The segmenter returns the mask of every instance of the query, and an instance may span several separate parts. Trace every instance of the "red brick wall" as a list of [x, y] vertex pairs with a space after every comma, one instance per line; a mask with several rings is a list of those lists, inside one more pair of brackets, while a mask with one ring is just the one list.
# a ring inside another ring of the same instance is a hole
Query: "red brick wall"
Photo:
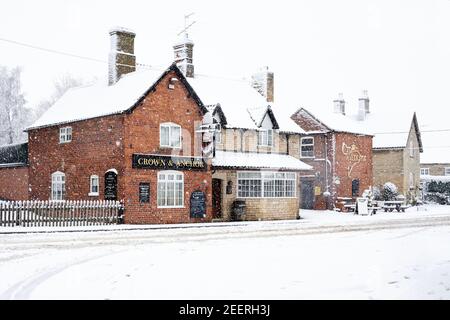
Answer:
[[28, 167], [22, 167], [0, 168], [0, 199], [9, 200], [28, 200]]
[[[155, 91], [150, 93], [146, 98], [125, 120], [125, 164], [126, 211], [125, 218], [127, 223], [179, 223], [203, 221], [210, 221], [212, 217], [211, 184], [212, 180], [211, 171], [200, 172], [196, 171], [181, 171], [184, 175], [184, 208], [157, 208], [157, 170], [137, 169], [132, 169], [132, 153], [138, 153], [170, 155], [173, 149], [160, 148], [159, 133], [159, 124], [166, 122], [174, 122], [182, 127], [182, 150], [177, 154], [185, 156], [201, 155], [200, 146], [195, 144], [195, 128], [201, 123], [202, 115], [199, 107], [193, 99], [188, 96], [188, 92], [180, 81], [176, 83], [174, 90], [168, 89], [168, 80], [177, 75], [171, 71], [158, 85]], [[196, 190], [201, 190], [205, 192], [207, 203], [207, 217], [203, 219], [190, 219], [190, 194]], [[150, 203], [146, 204], [139, 203], [139, 183], [150, 183]]]
[[[342, 197], [351, 197], [352, 193], [352, 179], [360, 179], [360, 194], [366, 189], [373, 185], [372, 145], [372, 136], [362, 136], [350, 133], [330, 133], [324, 134], [309, 135], [314, 137], [314, 143], [315, 155], [314, 159], [301, 158], [302, 161], [313, 166], [315, 177], [306, 179], [313, 179], [315, 187], [320, 187], [322, 194], [326, 189], [327, 184], [325, 180], [328, 180], [329, 190], [332, 196], [328, 204], [328, 208], [331, 208], [337, 196]], [[323, 195], [315, 196], [315, 204], [314, 208], [318, 210], [322, 210], [327, 209], [327, 200]], [[343, 142], [350, 148], [353, 144], [356, 148], [351, 153], [350, 158], [343, 154], [342, 149]], [[325, 159], [326, 159], [325, 152], [326, 148], [331, 166], [328, 164], [328, 179], [326, 179]], [[340, 181], [339, 185], [333, 184], [333, 175], [339, 177]], [[351, 161], [359, 157], [357, 151], [359, 151], [361, 156], [360, 162], [356, 164], [351, 168], [351, 165], [358, 161]], [[351, 172], [349, 177], [350, 167]]]
[[[118, 198], [124, 198], [123, 168], [123, 115], [117, 115], [76, 122], [65, 125], [33, 130], [29, 132], [30, 199], [50, 200], [51, 186], [51, 175], [58, 170], [66, 174], [66, 200], [97, 200], [104, 199], [104, 175], [107, 170], [113, 168], [118, 169]], [[98, 175], [100, 179], [100, 194], [97, 198], [88, 196], [90, 185], [90, 175]], [[59, 144], [59, 127], [72, 126], [72, 143]]]
[[[356, 179], [360, 179], [359, 191], [359, 195], [361, 195], [363, 191], [373, 185], [372, 143], [372, 136], [360, 136], [348, 133], [338, 133], [336, 136], [336, 174], [340, 179], [340, 184], [336, 187], [337, 196], [346, 197], [352, 197], [352, 180]], [[344, 147], [345, 151], [348, 155], [344, 155], [343, 146], [344, 142], [347, 147]], [[352, 146], [354, 146], [354, 150], [350, 151]]]

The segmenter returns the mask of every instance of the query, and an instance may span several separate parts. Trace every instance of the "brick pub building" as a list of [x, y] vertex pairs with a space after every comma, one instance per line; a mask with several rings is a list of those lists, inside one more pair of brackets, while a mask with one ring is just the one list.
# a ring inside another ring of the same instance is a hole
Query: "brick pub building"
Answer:
[[[97, 85], [72, 89], [48, 110], [32, 127], [28, 128], [29, 140], [28, 146], [30, 199], [89, 199], [93, 200], [104, 199], [125, 200], [125, 223], [160, 223], [206, 221], [211, 221], [211, 172], [202, 153], [201, 137], [195, 132], [207, 110], [177, 66], [173, 63], [166, 71], [135, 71], [134, 42], [135, 34], [127, 29], [111, 30], [112, 50], [110, 58], [109, 85]], [[196, 192], [204, 199], [204, 211], [190, 214], [191, 195]]]
[[[193, 43], [187, 36], [174, 46], [176, 62], [164, 70], [136, 70], [134, 51], [135, 33], [125, 29], [115, 29], [110, 32], [111, 42], [108, 85], [99, 84], [71, 89], [28, 129], [27, 161], [15, 166], [8, 162], [5, 175], [11, 179], [18, 173], [28, 184], [28, 192], [8, 196], [5, 186], [0, 186], [0, 198], [42, 200], [123, 200], [125, 205], [125, 223], [180, 223], [210, 221], [214, 219], [229, 220], [232, 202], [237, 199], [248, 201], [248, 220], [278, 219], [294, 219], [298, 217], [300, 190], [299, 186], [300, 176], [312, 168], [298, 159], [299, 134], [304, 132], [288, 117], [276, 117], [267, 97], [269, 92], [273, 99], [273, 77], [262, 76], [265, 85], [252, 87], [248, 83], [236, 85], [215, 82], [194, 77], [193, 54]], [[215, 134], [201, 128], [218, 127]], [[228, 96], [238, 98], [232, 102]]]

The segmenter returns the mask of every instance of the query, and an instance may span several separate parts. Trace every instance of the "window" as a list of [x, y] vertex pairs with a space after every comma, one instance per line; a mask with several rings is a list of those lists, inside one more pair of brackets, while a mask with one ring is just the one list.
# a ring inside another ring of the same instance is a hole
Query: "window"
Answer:
[[265, 130], [259, 131], [258, 136], [258, 145], [261, 146], [273, 146], [273, 131], [272, 129], [269, 129]]
[[296, 197], [296, 174], [288, 172], [238, 172], [238, 197], [241, 198], [289, 198]]
[[158, 207], [176, 208], [179, 207], [179, 208], [184, 206], [184, 177], [182, 173], [175, 171], [164, 171], [158, 173], [157, 197], [157, 201]]
[[64, 200], [65, 196], [65, 174], [61, 172], [54, 172], [51, 177], [52, 181], [51, 188], [51, 200]]
[[423, 175], [427, 175], [431, 174], [429, 172], [429, 168], [421, 168], [420, 171], [421, 169], [420, 174]]
[[314, 138], [312, 137], [303, 137], [305, 138], [301, 138], [301, 157], [304, 158], [313, 158], [314, 156]]
[[444, 173], [445, 171], [445, 175], [447, 176], [450, 176], [450, 167], [446, 167]]
[[163, 147], [176, 148], [180, 148], [181, 146], [181, 127], [178, 125], [170, 123], [160, 124], [160, 146]]
[[90, 191], [89, 196], [98, 196], [99, 194], [99, 177], [96, 175], [92, 175], [90, 178]]
[[410, 141], [409, 145], [410, 157], [414, 157], [414, 146], [412, 141]]
[[64, 128], [60, 128], [60, 133], [59, 137], [60, 143], [67, 143], [72, 141], [72, 128], [70, 127], [62, 127]]

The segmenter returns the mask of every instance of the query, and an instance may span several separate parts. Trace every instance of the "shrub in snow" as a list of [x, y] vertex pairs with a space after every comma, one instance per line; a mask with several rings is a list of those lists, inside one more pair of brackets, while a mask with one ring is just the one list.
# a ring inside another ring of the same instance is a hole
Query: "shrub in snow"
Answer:
[[390, 182], [386, 182], [383, 187], [382, 194], [382, 198], [384, 201], [388, 201], [395, 200], [398, 195], [398, 190], [395, 184], [394, 184]]
[[374, 200], [381, 201], [382, 199], [382, 194], [380, 188], [376, 187], [373, 187], [373, 196]]

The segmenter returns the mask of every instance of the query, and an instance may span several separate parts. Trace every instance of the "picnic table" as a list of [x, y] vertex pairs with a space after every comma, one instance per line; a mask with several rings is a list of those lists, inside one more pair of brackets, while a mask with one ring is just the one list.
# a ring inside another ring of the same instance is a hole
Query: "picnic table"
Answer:
[[410, 206], [405, 205], [403, 200], [397, 200], [395, 201], [385, 201], [383, 207], [383, 208], [385, 211], [386, 212], [392, 212], [395, 210], [399, 212], [405, 212], [405, 208], [406, 209]]

